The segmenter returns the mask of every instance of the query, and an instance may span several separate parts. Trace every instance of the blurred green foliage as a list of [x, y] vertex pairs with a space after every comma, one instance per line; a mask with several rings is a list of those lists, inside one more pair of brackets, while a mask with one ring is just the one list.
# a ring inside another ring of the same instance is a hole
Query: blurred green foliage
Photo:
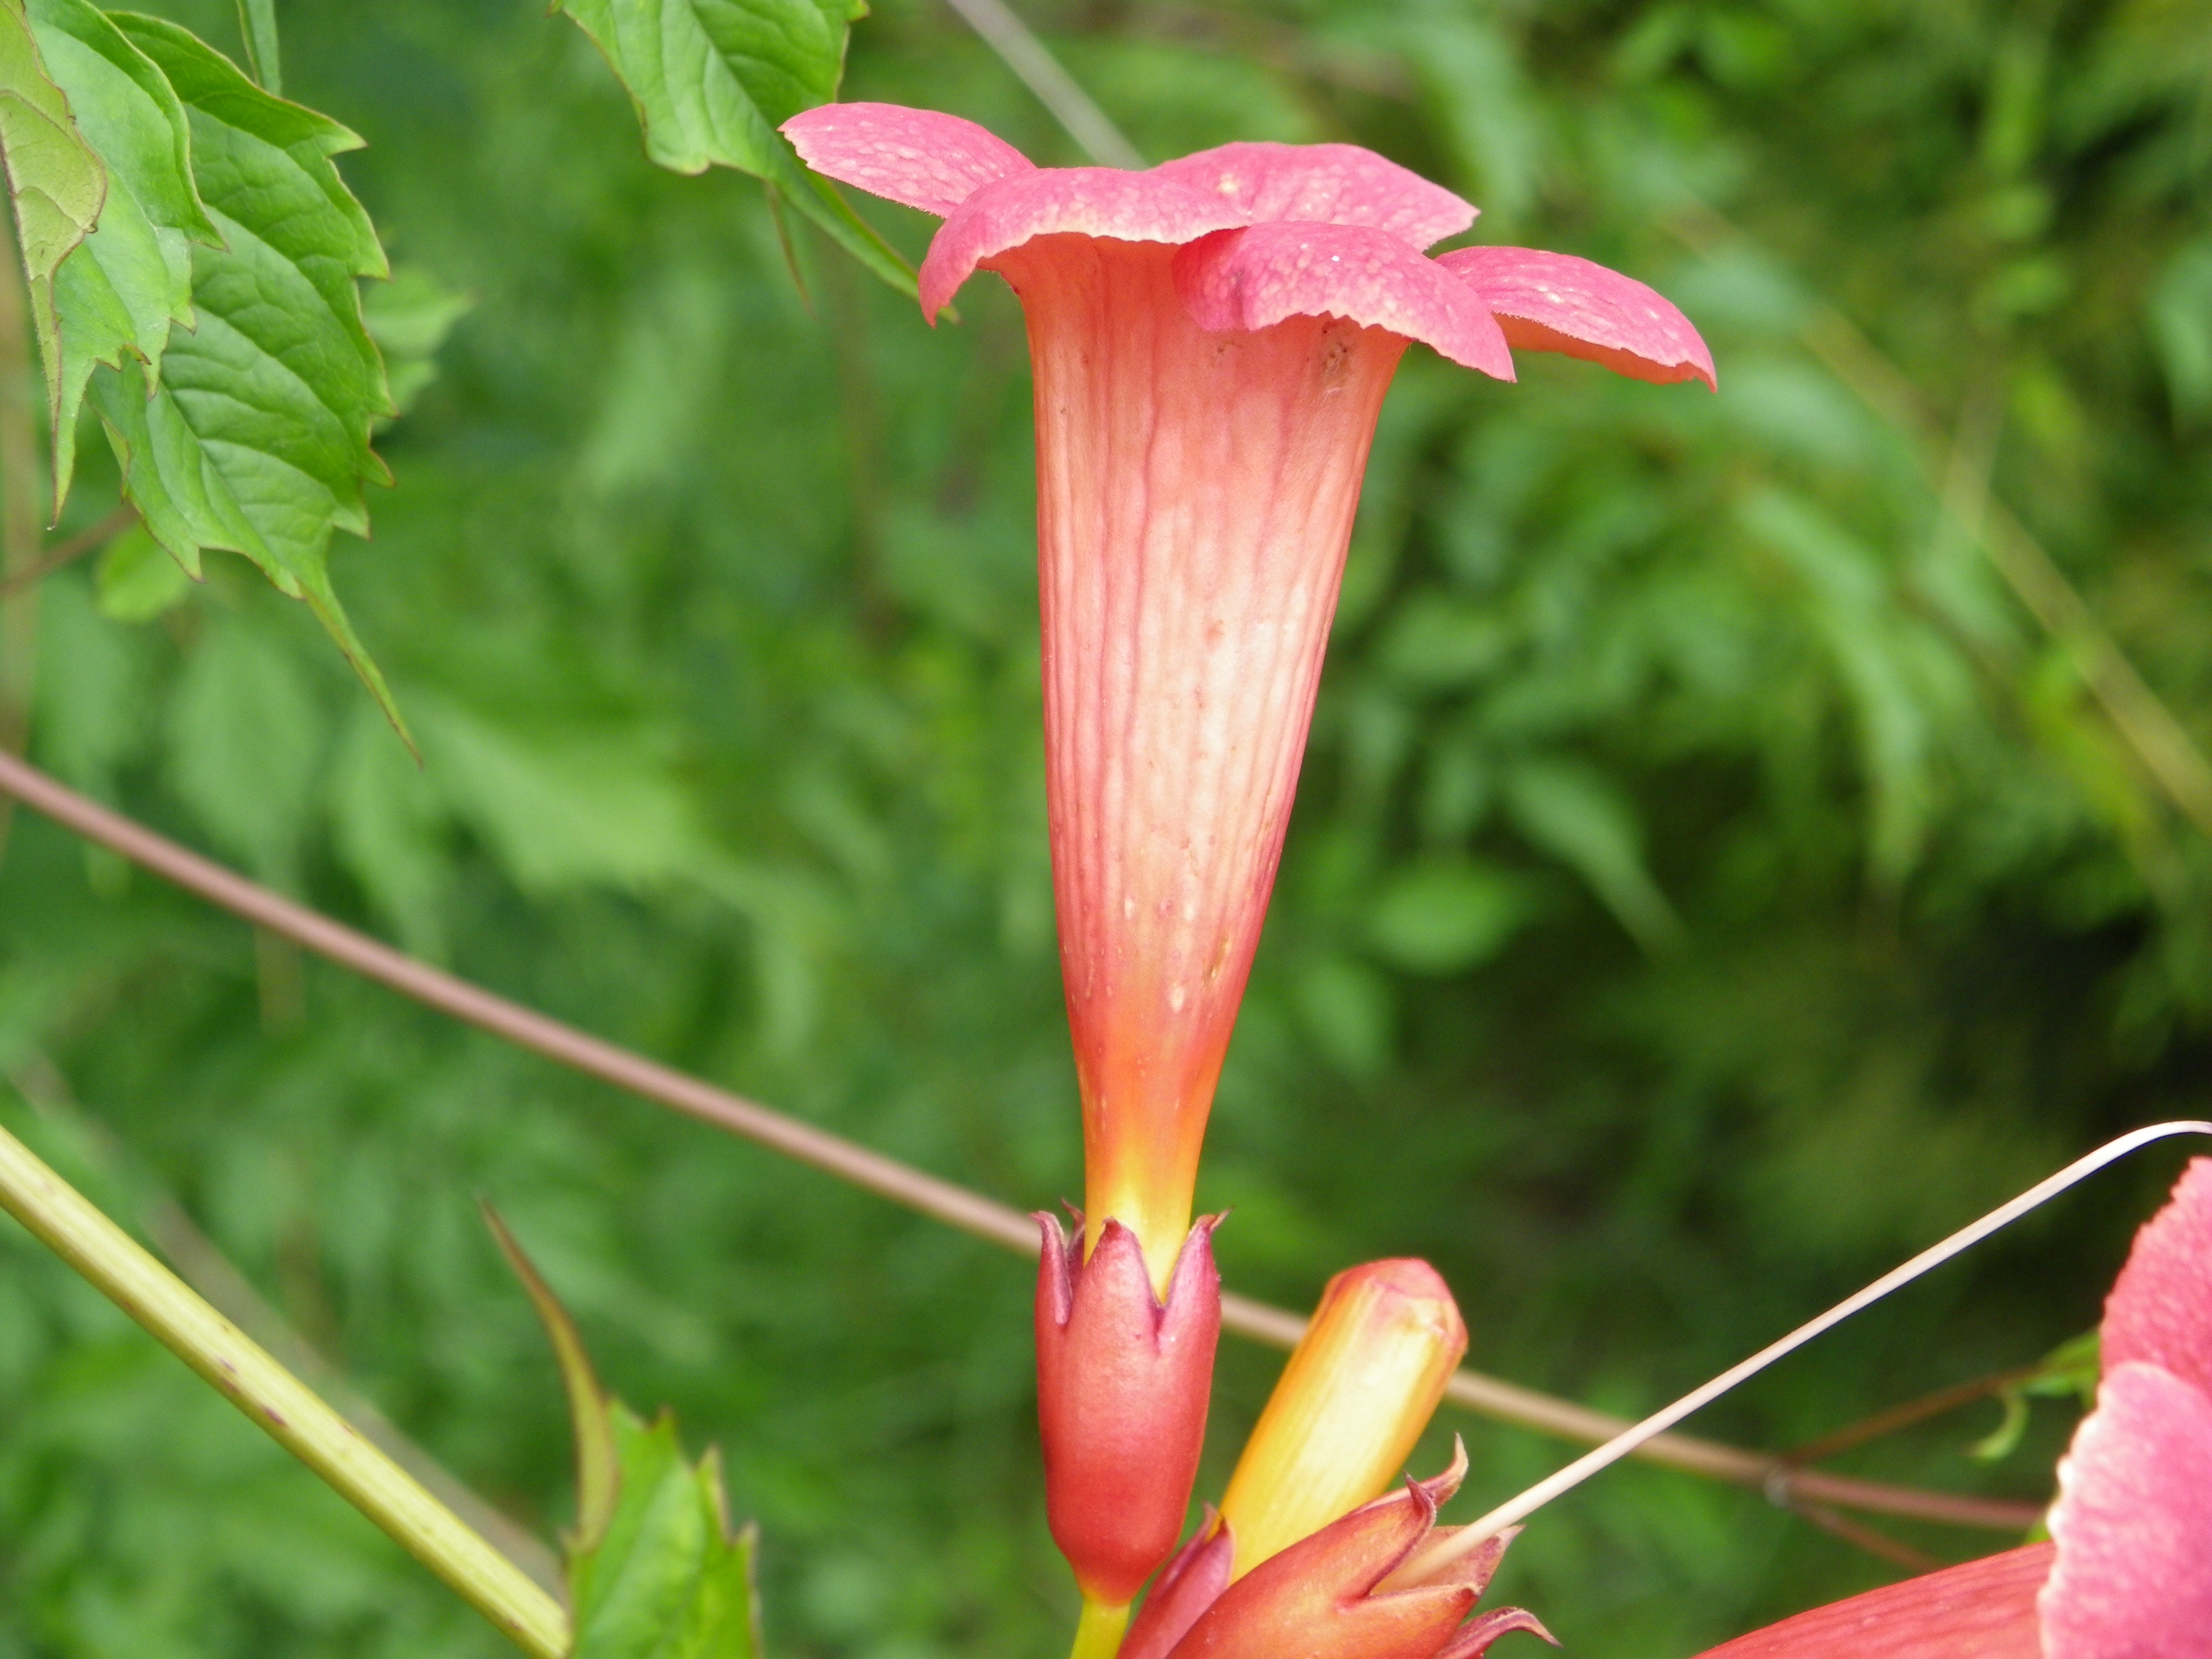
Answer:
[[[1486, 210], [1475, 234], [1582, 252], [1655, 283], [1708, 333], [1721, 396], [1535, 357], [1504, 387], [1413, 354], [1384, 416], [1281, 884], [1223, 1088], [1200, 1201], [1236, 1206], [1218, 1247], [1232, 1285], [1296, 1303], [1353, 1259], [1427, 1254], [1463, 1299], [1477, 1366], [1624, 1412], [1656, 1405], [2106, 1133], [2201, 1107], [2212, 1060], [2212, 858], [2084, 685], [2091, 642], [2042, 630], [1981, 547], [1993, 502], [2016, 513], [2202, 745], [2212, 739], [2212, 37], [2190, 0], [2030, 6], [1870, 0], [1300, 0], [1040, 4], [1024, 10], [1150, 157], [1237, 137], [1362, 141], [1465, 191]], [[802, 293], [756, 183], [651, 167], [624, 93], [578, 29], [512, 0], [287, 0], [285, 87], [369, 140], [342, 168], [416, 286], [385, 326], [452, 334], [379, 446], [399, 482], [334, 556], [350, 611], [422, 742], [419, 771], [311, 622], [225, 555], [185, 592], [131, 542], [41, 585], [33, 757], [77, 786], [520, 999], [1024, 1205], [1080, 1188], [1042, 822], [1026, 374], [1018, 309], [986, 283], [937, 331], [825, 242], [794, 227]], [[609, 1385], [722, 1445], [735, 1514], [758, 1516], [769, 1650], [884, 1659], [1056, 1651], [1073, 1597], [1041, 1523], [1023, 1263], [457, 1029], [263, 939], [18, 811], [0, 872], [0, 1117], [52, 1150], [34, 1101], [74, 1097], [366, 1394], [475, 1486], [549, 1536], [571, 1513], [556, 1374], [472, 1204], [492, 1196], [583, 1324]], [[0, 1655], [493, 1653], [497, 1638], [19, 1233], [0, 1231]], [[1735, 1490], [1626, 1468], [1553, 1506], [1516, 1546], [1500, 1585], [1583, 1653], [1662, 1658], [1895, 1571]], [[1964, 1376], [2028, 1363], [2081, 1329], [2178, 1155], [2146, 1158], [1758, 1382], [1701, 1425], [1783, 1447]], [[963, 112], [1050, 161], [1078, 158], [1000, 64], [933, 3], [888, 0], [855, 29], [847, 91]], [[1842, 1468], [2039, 1498], [2069, 1418], [2044, 1402], [2009, 1461], [1972, 1462], [1994, 1407], [1864, 1448]], [[1475, 1506], [1553, 1466], [1558, 1444], [1447, 1414], [1470, 1437]], [[1204, 1484], [1216, 1489], [1276, 1362], [1230, 1346]], [[231, 6], [181, 0], [159, 8], [236, 51]], [[88, 450], [71, 525], [104, 512], [114, 486]], [[1893, 374], [1942, 435], [1934, 449], [1895, 415]], [[1919, 1530], [1911, 1542], [1955, 1557], [2006, 1540]], [[910, 258], [927, 222], [864, 209]], [[1839, 316], [1876, 356], [1838, 356]]]

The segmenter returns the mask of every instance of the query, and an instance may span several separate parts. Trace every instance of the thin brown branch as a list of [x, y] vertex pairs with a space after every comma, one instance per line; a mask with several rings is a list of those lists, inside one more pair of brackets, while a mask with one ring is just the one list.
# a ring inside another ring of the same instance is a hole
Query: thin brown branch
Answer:
[[1858, 1446], [1999, 1393], [2008, 1388], [2039, 1375], [2043, 1368], [2038, 1364], [1996, 1372], [1946, 1388], [1883, 1411], [1783, 1454], [1784, 1461], [1794, 1466], [1821, 1462]]
[[1916, 1575], [1935, 1571], [1947, 1565], [1944, 1561], [1874, 1528], [1851, 1519], [1826, 1504], [1791, 1504], [1785, 1506], [1790, 1512], [1859, 1549]]
[[85, 529], [65, 538], [43, 551], [37, 559], [0, 581], [0, 604], [41, 581], [50, 574], [102, 546], [135, 523], [139, 516], [136, 508], [126, 502]]
[[[1040, 1247], [1036, 1224], [1015, 1209], [597, 1038], [441, 970], [270, 891], [91, 800], [15, 757], [0, 755], [0, 792], [184, 888], [353, 972], [559, 1063], [738, 1135], [1010, 1250], [1033, 1256]], [[1959, 1526], [2008, 1532], [2026, 1530], [2042, 1513], [2038, 1505], [1920, 1490], [1792, 1468], [1779, 1457], [1672, 1432], [1648, 1440], [1633, 1455], [1665, 1466], [1798, 1499]], [[1457, 1372], [1445, 1397], [1476, 1413], [1577, 1443], [1603, 1443], [1630, 1425], [1625, 1420], [1471, 1370]], [[1224, 1328], [1278, 1349], [1294, 1346], [1306, 1322], [1289, 1311], [1231, 1293], [1223, 1296]]]

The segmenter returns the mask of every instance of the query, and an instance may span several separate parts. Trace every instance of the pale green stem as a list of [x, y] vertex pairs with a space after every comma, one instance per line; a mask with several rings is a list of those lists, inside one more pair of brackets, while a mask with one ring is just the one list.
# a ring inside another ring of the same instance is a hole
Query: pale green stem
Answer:
[[1114, 1606], [1097, 1601], [1085, 1595], [1070, 1659], [1115, 1659], [1130, 1620], [1131, 1608], [1128, 1603]]
[[563, 1659], [570, 1649], [569, 1621], [561, 1607], [517, 1566], [452, 1512], [3, 1129], [0, 1131], [0, 1205], [222, 1394], [249, 1418], [442, 1579], [534, 1659]]

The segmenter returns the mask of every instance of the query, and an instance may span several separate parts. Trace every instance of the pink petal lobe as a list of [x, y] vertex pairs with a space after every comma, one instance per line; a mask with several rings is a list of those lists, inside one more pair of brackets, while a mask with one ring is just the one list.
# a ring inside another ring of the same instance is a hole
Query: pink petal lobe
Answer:
[[1185, 247], [1175, 261], [1176, 289], [1194, 322], [1209, 331], [1256, 331], [1293, 316], [1334, 316], [1428, 343], [1446, 358], [1508, 381], [1515, 377], [1506, 337], [1483, 304], [1441, 266], [1386, 232], [1360, 226], [1273, 222], [1218, 234]]
[[2056, 1659], [2202, 1659], [2212, 1651], [2212, 1399], [2171, 1372], [2152, 1364], [2127, 1362], [2107, 1372], [2100, 1388], [2098, 1407], [2081, 1425], [2059, 1471], [2060, 1497], [2050, 1517], [2058, 1559], [2039, 1599], [2046, 1654]]
[[2102, 1334], [2102, 1362], [2106, 1372], [2130, 1361], [2155, 1363], [2212, 1395], [2212, 1158], [2193, 1158], [2177, 1183], [2171, 1202], [2142, 1228], [2106, 1303]]
[[1505, 338], [1516, 349], [1554, 351], [1602, 364], [1628, 377], [1663, 384], [1698, 378], [1717, 390], [1717, 378], [1709, 349], [1680, 311], [1648, 286], [1586, 259], [1543, 251], [1504, 247], [1472, 247], [1446, 252], [1436, 261], [1469, 285], [1504, 327]]
[[1152, 173], [1239, 204], [1251, 222], [1289, 221], [1363, 226], [1386, 232], [1419, 251], [1472, 225], [1477, 210], [1455, 194], [1364, 148], [1341, 143], [1297, 145], [1271, 143], [1232, 143], [1161, 164]]
[[925, 313], [933, 319], [976, 268], [1041, 236], [1069, 233], [1127, 242], [1182, 244], [1218, 229], [1247, 222], [1243, 206], [1220, 195], [1202, 193], [1170, 178], [1103, 167], [1036, 169], [985, 185], [963, 203], [934, 238], [920, 272], [920, 295]]
[[895, 105], [858, 102], [827, 104], [799, 112], [781, 128], [808, 166], [817, 173], [887, 199], [945, 218], [977, 190], [1000, 179], [1037, 170], [1018, 150], [978, 125], [948, 114]]
[[2037, 1593], [2050, 1571], [2054, 1547], [2045, 1542], [1990, 1556], [1808, 1611], [1711, 1650], [1699, 1659], [2044, 1659], [2035, 1604]]

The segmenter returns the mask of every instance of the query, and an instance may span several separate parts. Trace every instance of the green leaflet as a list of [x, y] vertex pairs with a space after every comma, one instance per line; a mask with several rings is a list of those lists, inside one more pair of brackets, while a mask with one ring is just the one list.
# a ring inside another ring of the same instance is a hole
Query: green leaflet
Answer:
[[204, 548], [230, 549], [251, 558], [281, 591], [307, 602], [404, 736], [406, 731], [382, 677], [353, 632], [329, 580], [326, 555], [332, 526], [367, 534], [364, 479], [389, 480], [368, 442], [374, 422], [393, 411], [381, 360], [365, 327], [355, 278], [387, 272], [371, 224], [328, 159], [361, 142], [337, 122], [264, 93], [227, 59], [175, 24], [118, 13], [116, 26], [162, 73], [188, 114], [191, 176], [221, 245], [190, 248], [192, 331], [172, 331], [156, 374], [133, 359], [94, 380], [91, 394], [125, 469], [127, 491], [156, 538], [192, 573]]
[[669, 1413], [647, 1425], [599, 1385], [574, 1324], [495, 1211], [485, 1205], [485, 1218], [544, 1321], [559, 1362], [576, 1430], [579, 1466], [577, 1528], [565, 1539], [574, 1639], [572, 1659], [759, 1659], [761, 1650], [753, 1575], [757, 1530], [750, 1524], [733, 1533], [729, 1525], [718, 1453], [711, 1449], [696, 1466], [685, 1462]]
[[239, 0], [238, 7], [241, 33], [244, 37], [250, 69], [256, 82], [271, 94], [282, 95], [281, 68], [274, 0]]
[[88, 0], [30, 0], [29, 15], [38, 45], [57, 83], [67, 94], [82, 134], [106, 165], [109, 189], [96, 228], [70, 252], [49, 277], [31, 279], [31, 303], [47, 380], [56, 510], [68, 495], [73, 472], [77, 415], [95, 365], [120, 368], [127, 353], [158, 374], [173, 323], [192, 326], [191, 265], [187, 239], [213, 245], [221, 240], [193, 184], [189, 130], [184, 108], [161, 70]]
[[909, 295], [915, 289], [914, 272], [854, 211], [830, 184], [805, 170], [775, 128], [791, 115], [834, 99], [842, 74], [849, 23], [867, 13], [865, 0], [556, 0], [595, 42], [629, 92], [641, 118], [649, 159], [674, 171], [695, 174], [718, 162], [750, 174], [787, 199], [884, 280]]
[[[4, 155], [19, 246], [54, 408], [58, 415], [62, 398], [61, 358], [55, 347], [52, 288], [58, 270], [87, 242], [109, 198], [108, 171], [75, 118], [70, 100], [44, 60], [34, 29], [21, 0], [0, 0], [0, 149]], [[56, 477], [64, 477], [58, 441]], [[58, 488], [53, 501], [58, 515], [60, 501]], [[113, 318], [101, 319], [112, 332]]]
[[79, 131], [64, 93], [52, 79], [33, 38], [21, 0], [0, 0], [0, 132], [27, 276], [34, 283], [46, 278], [98, 222], [106, 191], [106, 176], [100, 158]]

